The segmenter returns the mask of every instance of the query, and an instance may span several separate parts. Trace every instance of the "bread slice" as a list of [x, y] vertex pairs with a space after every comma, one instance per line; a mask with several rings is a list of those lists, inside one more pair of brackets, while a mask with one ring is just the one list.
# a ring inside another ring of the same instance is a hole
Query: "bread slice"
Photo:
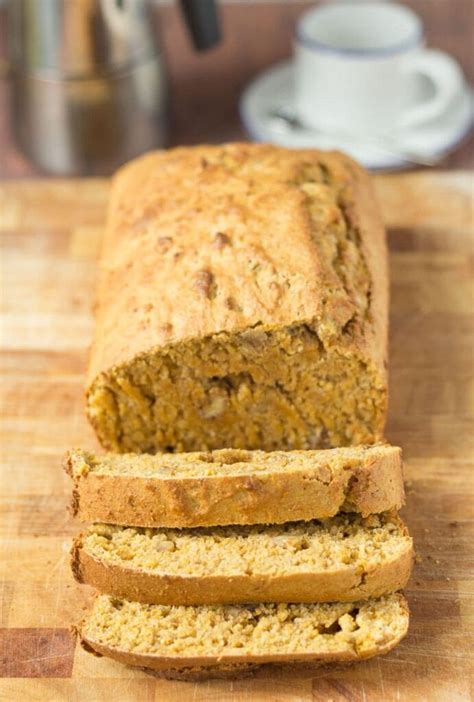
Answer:
[[404, 493], [400, 449], [386, 444], [325, 450], [264, 452], [233, 449], [179, 454], [106, 454], [101, 456], [79, 449], [71, 451], [65, 459], [66, 469], [74, 480], [73, 509], [82, 520], [132, 526], [178, 528], [234, 524], [282, 523], [292, 521], [329, 518], [342, 510], [357, 512], [363, 515], [398, 509], [404, 502]]
[[100, 655], [105, 655], [127, 664], [163, 671], [172, 676], [174, 669], [180, 677], [184, 670], [210, 668], [209, 675], [215, 675], [215, 666], [281, 663], [352, 662], [388, 652], [402, 639], [408, 630], [409, 615], [406, 601], [399, 593], [355, 603], [228, 605], [184, 606], [147, 605], [101, 595], [96, 598], [92, 611], [80, 627], [80, 637], [86, 648]]
[[75, 578], [113, 596], [152, 604], [187, 605], [262, 602], [310, 602], [351, 601], [375, 597], [404, 588], [408, 580], [412, 563], [412, 541], [402, 521], [395, 515], [375, 515], [365, 518], [352, 514], [342, 514], [324, 521], [301, 522], [271, 526], [238, 526], [183, 530], [157, 530], [96, 524], [75, 540], [72, 561]]

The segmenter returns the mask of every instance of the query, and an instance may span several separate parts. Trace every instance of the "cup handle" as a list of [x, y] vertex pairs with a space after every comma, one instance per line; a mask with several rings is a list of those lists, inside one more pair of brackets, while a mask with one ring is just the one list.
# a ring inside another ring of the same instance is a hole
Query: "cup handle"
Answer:
[[459, 65], [450, 55], [438, 50], [427, 49], [412, 57], [406, 67], [406, 73], [416, 73], [426, 76], [432, 83], [435, 91], [433, 96], [418, 105], [409, 108], [403, 113], [397, 126], [402, 128], [411, 127], [435, 118], [443, 112], [460, 92], [464, 83], [463, 73]]

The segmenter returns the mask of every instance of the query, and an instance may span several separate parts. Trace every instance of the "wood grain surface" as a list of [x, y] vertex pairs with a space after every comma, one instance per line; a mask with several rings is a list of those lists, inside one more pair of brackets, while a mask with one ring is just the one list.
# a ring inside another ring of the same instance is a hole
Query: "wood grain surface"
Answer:
[[95, 658], [76, 647], [68, 626], [82, 615], [91, 591], [74, 583], [69, 567], [70, 538], [77, 528], [66, 510], [71, 485], [59, 466], [63, 452], [72, 445], [96, 445], [92, 432], [84, 419], [82, 385], [92, 326], [91, 305], [108, 185], [105, 180], [5, 182], [0, 188], [0, 230], [2, 242], [2, 443], [0, 576], [2, 595], [0, 622], [0, 700], [122, 701], [183, 700], [314, 702], [356, 702], [394, 701], [465, 702], [471, 699], [474, 603], [473, 342], [473, 288], [472, 284], [473, 224], [472, 173], [440, 172], [378, 177], [376, 181], [389, 231], [392, 281], [391, 328], [391, 397], [388, 439], [404, 448], [409, 497], [405, 515], [416, 541], [418, 560], [408, 592], [412, 613], [411, 631], [405, 641], [390, 655], [348, 668], [309, 670], [305, 673], [262, 672], [253, 679], [232, 682], [218, 681], [197, 684], [160, 681], [107, 660]]

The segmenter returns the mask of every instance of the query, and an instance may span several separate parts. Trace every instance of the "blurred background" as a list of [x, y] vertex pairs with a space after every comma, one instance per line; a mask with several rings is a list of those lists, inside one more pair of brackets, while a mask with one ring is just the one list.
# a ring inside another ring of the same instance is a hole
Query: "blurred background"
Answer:
[[[163, 81], [159, 91], [148, 90], [148, 100], [155, 101], [152, 112], [156, 125], [155, 143], [170, 146], [208, 142], [232, 141], [249, 138], [240, 118], [239, 102], [247, 86], [266, 69], [292, 55], [295, 24], [305, 11], [321, 3], [310, 1], [222, 0], [217, 3], [217, 17], [211, 18], [208, 0], [199, 0], [194, 4], [150, 0], [147, 7], [145, 39], [132, 37], [141, 46], [150, 40], [150, 30], [155, 35]], [[101, 118], [87, 127], [85, 139], [109, 144], [115, 158], [77, 160], [48, 166], [34, 148], [40, 139], [49, 151], [56, 149], [51, 136], [38, 126], [44, 117], [35, 112], [51, 106], [47, 91], [39, 92], [28, 83], [34, 71], [49, 81], [57, 65], [37, 66], [44, 59], [37, 47], [43, 40], [40, 32], [46, 32], [48, 47], [61, 46], [46, 59], [52, 62], [59, 56], [64, 62], [65, 44], [74, 57], [92, 42], [102, 43], [104, 39], [85, 24], [84, 13], [96, 12], [95, 0], [65, 0], [71, 10], [73, 4], [79, 5], [68, 19], [69, 34], [59, 42], [59, 33], [66, 31], [60, 20], [45, 27], [55, 10], [54, 0], [27, 0], [23, 18], [7, 21], [7, 13], [14, 15], [24, 0], [0, 0], [0, 178], [13, 178], [52, 173], [93, 175], [110, 172], [120, 162], [136, 154], [122, 150], [119, 134], [113, 136], [113, 124], [120, 120], [116, 108], [109, 113], [110, 125]], [[402, 4], [412, 9], [422, 21], [428, 46], [447, 52], [460, 64], [468, 86], [474, 82], [474, 0], [403, 0]], [[445, 168], [472, 168], [474, 164], [474, 146], [471, 134], [465, 124], [450, 146], [448, 154], [437, 155], [433, 162]], [[183, 10], [189, 12], [203, 13], [202, 17], [191, 18], [191, 30], [200, 22], [208, 23], [203, 42], [210, 48], [198, 51], [191, 40], [190, 31], [183, 18]], [[62, 130], [66, 114], [54, 109], [48, 116], [49, 124]], [[135, 13], [141, 0], [106, 0], [122, 12], [124, 3]], [[111, 72], [99, 62], [86, 70], [98, 70], [110, 78]], [[132, 108], [137, 107], [132, 97], [127, 111], [137, 126]], [[133, 147], [136, 152], [149, 148], [148, 142]], [[84, 132], [86, 121], [83, 113], [80, 120]], [[106, 56], [103, 61], [119, 60], [114, 56]], [[141, 129], [142, 136], [150, 127], [149, 123]], [[216, 20], [220, 26], [220, 31], [213, 24]]]

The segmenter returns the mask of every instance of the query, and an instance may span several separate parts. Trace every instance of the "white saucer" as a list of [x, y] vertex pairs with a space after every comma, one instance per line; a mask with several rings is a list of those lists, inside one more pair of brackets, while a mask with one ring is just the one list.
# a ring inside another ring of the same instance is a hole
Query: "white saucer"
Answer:
[[[398, 154], [375, 145], [369, 145], [353, 142], [349, 138], [325, 134], [301, 127], [278, 129], [271, 117], [272, 113], [286, 106], [291, 107], [293, 103], [293, 63], [289, 60], [271, 67], [258, 76], [245, 90], [240, 99], [240, 113], [245, 128], [251, 139], [294, 148], [305, 148], [338, 149], [346, 152], [368, 168], [375, 169], [394, 169], [405, 167], [410, 164]], [[441, 159], [461, 142], [472, 127], [474, 111], [473, 94], [467, 86], [448, 110], [438, 118], [422, 125], [401, 131], [391, 137], [391, 147], [395, 136], [401, 151], [416, 151], [430, 158]]]

